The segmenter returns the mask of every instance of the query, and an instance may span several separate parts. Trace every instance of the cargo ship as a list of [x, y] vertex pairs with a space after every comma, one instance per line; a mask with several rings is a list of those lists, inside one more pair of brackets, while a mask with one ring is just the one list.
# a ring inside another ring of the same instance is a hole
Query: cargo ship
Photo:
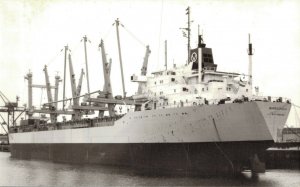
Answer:
[[[26, 111], [26, 119], [22, 119], [19, 125], [11, 126], [9, 130], [11, 157], [22, 159], [42, 159], [56, 162], [111, 165], [134, 168], [138, 171], [172, 173], [184, 173], [205, 175], [225, 173], [238, 173], [247, 168], [254, 170], [254, 160], [263, 161], [261, 157], [264, 151], [276, 141], [278, 131], [285, 125], [291, 106], [289, 99], [259, 95], [257, 88], [253, 89], [252, 62], [253, 50], [249, 35], [248, 51], [249, 61], [248, 74], [218, 71], [213, 56], [212, 49], [207, 47], [200, 33], [198, 37], [198, 44], [193, 50], [190, 46], [190, 16], [188, 7], [188, 26], [186, 30], [188, 34], [188, 48], [187, 63], [181, 66], [168, 68], [148, 74], [147, 67], [150, 50], [148, 45], [140, 75], [131, 75], [131, 81], [138, 84], [137, 94], [127, 97], [125, 91], [123, 78], [123, 96], [113, 96], [110, 75], [111, 61], [107, 60], [103, 40], [100, 45], [102, 57], [103, 73], [105, 82], [103, 90], [80, 95], [82, 79], [82, 72], [78, 85], [76, 85], [71, 56], [65, 47], [65, 68], [68, 59], [72, 93], [72, 97], [68, 99], [72, 101], [72, 108], [65, 108], [65, 90], [63, 100], [58, 100], [58, 88], [60, 77], [55, 77], [55, 86], [51, 86], [46, 65], [44, 69], [46, 84], [41, 86], [46, 88], [48, 100], [40, 110], [32, 106], [32, 88], [39, 86], [33, 84], [31, 71], [26, 76], [28, 83], [28, 107]], [[60, 121], [56, 120], [59, 115], [71, 115], [73, 119]], [[82, 118], [85, 114], [98, 113], [98, 117], [90, 118]], [[50, 119], [41, 117], [36, 117], [37, 112], [48, 115]], [[120, 45], [119, 52], [122, 79], [123, 75]], [[118, 27], [120, 23], [118, 18], [115, 23], [118, 37]], [[59, 110], [58, 103], [63, 102], [63, 108]], [[64, 73], [64, 88], [66, 78]]]

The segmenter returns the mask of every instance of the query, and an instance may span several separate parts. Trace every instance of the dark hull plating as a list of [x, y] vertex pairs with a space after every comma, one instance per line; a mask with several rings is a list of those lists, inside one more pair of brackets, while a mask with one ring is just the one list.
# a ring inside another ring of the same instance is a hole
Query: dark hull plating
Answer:
[[235, 142], [189, 143], [148, 143], [126, 144], [37, 144], [11, 144], [11, 155], [13, 158], [26, 159], [41, 159], [56, 162], [83, 164], [98, 164], [129, 167], [139, 172], [156, 173], [181, 174], [206, 175], [226, 173], [225, 174], [240, 172], [245, 167], [249, 167], [249, 158], [252, 158], [254, 154], [262, 155], [266, 148], [274, 142], [270, 141], [261, 141], [259, 142]]

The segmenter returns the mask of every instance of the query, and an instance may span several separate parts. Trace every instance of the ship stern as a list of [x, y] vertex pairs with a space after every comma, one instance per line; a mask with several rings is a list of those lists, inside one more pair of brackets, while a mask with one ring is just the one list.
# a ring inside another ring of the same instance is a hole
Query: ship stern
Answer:
[[269, 102], [259, 101], [255, 101], [261, 113], [270, 133], [274, 141], [274, 142], [278, 142], [278, 132], [283, 129], [284, 125], [285, 125], [290, 111], [291, 105], [289, 102], [283, 103], [285, 102]]

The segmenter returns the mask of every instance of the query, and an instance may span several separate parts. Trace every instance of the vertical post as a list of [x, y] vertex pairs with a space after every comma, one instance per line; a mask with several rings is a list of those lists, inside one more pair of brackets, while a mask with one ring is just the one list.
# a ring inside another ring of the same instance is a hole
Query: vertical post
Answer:
[[190, 61], [190, 7], [189, 7], [186, 9], [187, 13], [186, 13], [188, 16], [188, 29], [187, 27], [188, 33], [188, 60], [187, 65]]
[[15, 124], [14, 116], [15, 112], [14, 107], [12, 107], [12, 122], [14, 124], [12, 124], [14, 128]]
[[63, 111], [65, 107], [65, 99], [64, 101], [65, 97], [65, 86], [66, 82], [65, 84], [66, 80], [66, 66], [67, 56], [68, 46], [69, 45], [65, 46], [65, 51], [64, 66], [64, 73], [63, 88]]
[[120, 42], [119, 31], [119, 27], [118, 29], [120, 22], [118, 18], [115, 20], [116, 26], [117, 40], [118, 44], [119, 58], [120, 64], [121, 74], [122, 80], [123, 96], [125, 99], [126, 95], [125, 89], [124, 76], [123, 71], [122, 60], [121, 51]]
[[252, 57], [253, 53], [252, 48], [252, 44], [250, 40], [250, 33], [248, 36], [249, 43], [248, 41], [248, 52], [249, 60], [248, 69], [249, 83], [251, 87], [251, 91], [252, 89]]
[[10, 114], [10, 110], [8, 110], [7, 117], [7, 128], [9, 133], [9, 128], [10, 124], [9, 120]]
[[87, 49], [86, 46], [87, 38], [86, 34], [83, 38], [84, 44], [85, 59], [86, 69], [86, 76], [88, 93], [90, 93], [89, 80], [88, 66], [87, 55]]
[[58, 98], [58, 91], [59, 83], [61, 80], [60, 81], [60, 76], [56, 75], [55, 78], [55, 91], [54, 100], [56, 103], [54, 105], [57, 110], [58, 102], [57, 104]]
[[[28, 80], [28, 109], [31, 110], [32, 108], [32, 74], [30, 71], [25, 78], [26, 79]], [[29, 118], [32, 116], [30, 113]]]
[[165, 67], [167, 71], [167, 40], [165, 40]]

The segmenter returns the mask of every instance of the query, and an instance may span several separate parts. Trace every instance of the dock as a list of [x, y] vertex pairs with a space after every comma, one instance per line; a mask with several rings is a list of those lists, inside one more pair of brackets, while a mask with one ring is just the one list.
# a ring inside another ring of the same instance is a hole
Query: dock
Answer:
[[8, 144], [0, 144], [0, 152], [10, 152], [10, 145]]
[[267, 169], [300, 169], [300, 128], [284, 128], [280, 134], [279, 132], [278, 140], [272, 147], [266, 150], [265, 159]]

